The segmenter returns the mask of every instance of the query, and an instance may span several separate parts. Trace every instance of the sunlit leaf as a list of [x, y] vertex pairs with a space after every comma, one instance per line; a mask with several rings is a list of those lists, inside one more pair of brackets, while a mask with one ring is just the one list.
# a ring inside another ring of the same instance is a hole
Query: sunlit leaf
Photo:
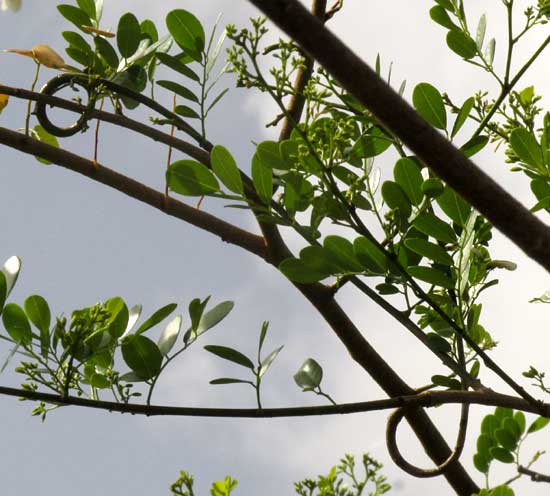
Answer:
[[171, 164], [166, 173], [166, 179], [170, 189], [180, 194], [190, 196], [199, 196], [211, 194], [220, 190], [219, 184], [213, 173], [207, 167], [200, 163], [190, 160], [179, 160]]
[[173, 347], [176, 342], [181, 328], [182, 320], [182, 316], [178, 314], [173, 320], [168, 323], [163, 331], [160, 336], [158, 342], [158, 346], [159, 350], [163, 356], [167, 356]]
[[320, 386], [323, 375], [323, 368], [312, 358], [305, 359], [305, 361], [293, 377], [297, 385], [304, 391], [310, 391]]

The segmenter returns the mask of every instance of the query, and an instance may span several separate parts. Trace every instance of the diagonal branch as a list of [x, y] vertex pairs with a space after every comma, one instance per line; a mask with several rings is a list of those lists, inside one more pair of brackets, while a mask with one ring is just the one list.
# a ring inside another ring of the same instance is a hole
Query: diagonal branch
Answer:
[[320, 63], [359, 101], [368, 109], [393, 133], [399, 137], [420, 159], [470, 203], [529, 256], [550, 272], [550, 229], [459, 151], [436, 130], [417, 114], [408, 103], [404, 100], [367, 65], [296, 0], [249, 0], [299, 44], [306, 52]]
[[265, 244], [263, 238], [231, 224], [210, 214], [194, 208], [170, 197], [166, 198], [164, 194], [149, 187], [135, 180], [65, 150], [51, 146], [17, 132], [0, 127], [0, 143], [11, 147], [28, 154], [37, 155], [65, 168], [81, 174], [93, 180], [108, 186], [177, 218], [217, 236], [224, 241], [242, 248], [262, 258], [266, 258]]

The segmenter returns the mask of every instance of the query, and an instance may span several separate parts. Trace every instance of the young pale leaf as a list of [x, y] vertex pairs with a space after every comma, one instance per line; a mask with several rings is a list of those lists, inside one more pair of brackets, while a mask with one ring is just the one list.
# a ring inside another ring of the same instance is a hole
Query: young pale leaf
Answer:
[[180, 160], [171, 164], [166, 173], [167, 184], [169, 185], [170, 189], [179, 194], [190, 196], [199, 196], [211, 194], [220, 190], [219, 183], [211, 171], [201, 163], [190, 160]]
[[160, 86], [184, 98], [194, 102], [198, 103], [199, 101], [198, 97], [190, 90], [182, 85], [172, 81], [164, 80], [160, 80], [156, 82]]
[[547, 426], [550, 422], [550, 418], [544, 417], [539, 417], [534, 421], [532, 422], [527, 431], [530, 435], [532, 433], [540, 430]]
[[475, 101], [474, 97], [470, 97], [464, 102], [458, 113], [451, 132], [451, 138], [453, 138], [458, 132], [466, 121], [474, 105]]
[[475, 235], [475, 230], [474, 228], [478, 214], [473, 210], [472, 210], [464, 227], [459, 241], [458, 276], [458, 288], [459, 294], [463, 294], [469, 279], [471, 260], [471, 249], [472, 251]]
[[32, 333], [29, 321], [23, 309], [16, 304], [10, 303], [5, 305], [2, 315], [2, 319], [5, 329], [13, 340], [17, 343], [25, 345], [30, 345], [32, 338]]
[[135, 334], [141, 334], [154, 326], [159, 323], [170, 315], [177, 307], [177, 303], [173, 303], [165, 306], [156, 311], [155, 313], [144, 322], [141, 325], [136, 331]]
[[436, 201], [445, 214], [454, 222], [463, 228], [466, 224], [470, 215], [471, 209], [470, 205], [451, 188], [447, 186], [442, 194], [437, 197]]
[[70, 22], [83, 31], [86, 32], [81, 26], [88, 26], [92, 24], [90, 17], [81, 9], [72, 5], [62, 4], [57, 6], [57, 8], [61, 15]]
[[232, 348], [223, 346], [213, 345], [207, 345], [203, 348], [221, 358], [250, 369], [254, 371], [254, 365], [252, 361], [246, 356], [240, 352]]
[[129, 12], [121, 16], [118, 23], [116, 41], [117, 39], [117, 44], [120, 54], [125, 58], [127, 58], [134, 54], [137, 50], [141, 39], [141, 29], [138, 21], [134, 14]]
[[200, 22], [194, 15], [187, 11], [182, 9], [179, 9], [169, 12], [166, 18], [166, 23], [168, 30], [178, 45], [195, 60], [199, 62], [202, 60], [202, 54], [205, 44], [205, 35], [204, 30]]
[[202, 314], [199, 322], [196, 328], [196, 335], [199, 336], [216, 325], [220, 322], [230, 313], [234, 306], [234, 301], [223, 301], [205, 313]]
[[243, 194], [243, 185], [240, 172], [234, 159], [230, 152], [224, 147], [220, 145], [215, 145], [211, 152], [211, 161], [212, 169], [217, 176], [221, 181], [229, 190], [241, 195]]
[[411, 203], [417, 206], [421, 204], [424, 196], [422, 190], [423, 177], [417, 164], [414, 160], [407, 158], [401, 158], [396, 163], [394, 167], [394, 177], [395, 181], [405, 192]]
[[447, 121], [443, 99], [439, 91], [435, 87], [428, 83], [420, 83], [413, 89], [413, 106], [423, 118], [435, 127], [439, 129], [446, 129]]
[[438, 5], [451, 12], [452, 13], [456, 12], [455, 11], [455, 8], [452, 3], [451, 0], [435, 0], [435, 1]]
[[430, 267], [418, 266], [410, 266], [407, 270], [410, 275], [416, 278], [426, 282], [430, 284], [442, 287], [448, 289], [454, 289], [454, 284], [452, 280], [446, 275], [442, 272], [436, 269]]
[[312, 358], [307, 358], [293, 377], [297, 385], [304, 391], [310, 391], [320, 386], [323, 375], [323, 370], [319, 363]]
[[163, 356], [167, 356], [173, 347], [176, 341], [180, 331], [182, 322], [182, 316], [178, 315], [171, 321], [167, 325], [161, 334], [158, 341], [158, 346], [159, 350]]
[[27, 297], [24, 303], [24, 308], [27, 315], [30, 320], [42, 334], [49, 332], [51, 321], [51, 314], [47, 301], [41, 296], [35, 295]]
[[476, 55], [477, 51], [477, 46], [475, 41], [470, 37], [461, 31], [455, 30], [451, 30], [447, 33], [446, 40], [447, 44], [450, 49], [457, 54], [467, 60], [471, 59]]
[[259, 341], [259, 345], [258, 349], [260, 353], [261, 352], [263, 345], [264, 341], [266, 337], [269, 325], [269, 321], [264, 321], [261, 329]]
[[489, 66], [492, 66], [494, 59], [495, 54], [496, 42], [495, 38], [492, 38], [487, 45], [484, 56]]
[[479, 50], [481, 51], [482, 49], [485, 36], [487, 23], [486, 14], [483, 14], [480, 18], [478, 24], [476, 32], [476, 44]]
[[21, 267], [21, 262], [20, 258], [16, 256], [13, 256], [8, 259], [0, 269], [5, 276], [6, 286], [6, 294], [5, 298], [7, 298], [11, 292], [17, 280]]
[[142, 305], [138, 304], [133, 306], [129, 311], [128, 321], [127, 326], [120, 339], [121, 339], [128, 335], [131, 331], [141, 314], [142, 310]]
[[411, 250], [438, 263], [448, 266], [453, 265], [453, 259], [447, 252], [447, 251], [440, 246], [420, 238], [411, 238], [405, 240], [405, 246]]
[[163, 64], [181, 74], [197, 82], [200, 82], [200, 77], [191, 69], [178, 58], [165, 53], [157, 53], [157, 59]]
[[264, 166], [256, 152], [253, 157], [251, 170], [253, 183], [257, 193], [261, 200], [267, 205], [270, 203], [273, 192], [273, 185], [272, 170]]
[[284, 346], [280, 346], [269, 354], [265, 359], [261, 362], [259, 370], [259, 377], [261, 377], [265, 374]]
[[542, 151], [540, 146], [533, 134], [526, 129], [522, 128], [517, 128], [512, 131], [510, 135], [510, 144], [514, 152], [522, 162], [531, 167], [540, 170], [543, 166], [543, 160]]
[[162, 361], [162, 356], [156, 344], [148, 338], [144, 336], [134, 334], [128, 337], [122, 342], [121, 349], [123, 358], [126, 364], [140, 377], [145, 380], [153, 378], [160, 372]]

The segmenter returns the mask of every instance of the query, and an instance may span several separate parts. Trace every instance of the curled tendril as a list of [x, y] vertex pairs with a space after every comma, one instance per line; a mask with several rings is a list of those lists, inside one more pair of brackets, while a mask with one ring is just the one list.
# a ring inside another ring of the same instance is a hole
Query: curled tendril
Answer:
[[70, 74], [62, 74], [53, 78], [42, 87], [40, 93], [49, 96], [53, 96], [64, 88], [69, 87], [74, 89], [77, 85], [86, 90], [88, 97], [88, 102], [85, 110], [76, 122], [67, 127], [59, 127], [52, 122], [47, 114], [47, 103], [40, 101], [36, 102], [34, 113], [42, 127], [49, 133], [58, 137], [69, 137], [86, 130], [90, 111], [94, 108], [97, 95], [90, 80], [86, 77], [81, 77]]
[[461, 409], [461, 413], [458, 432], [455, 447], [451, 454], [444, 462], [432, 469], [423, 469], [408, 462], [401, 454], [397, 445], [396, 436], [398, 425], [411, 407], [401, 407], [391, 414], [387, 422], [386, 439], [389, 454], [395, 464], [410, 475], [420, 478], [426, 478], [435, 477], [443, 474], [448, 467], [459, 459], [463, 451], [468, 423], [469, 408], [469, 404], [463, 403]]

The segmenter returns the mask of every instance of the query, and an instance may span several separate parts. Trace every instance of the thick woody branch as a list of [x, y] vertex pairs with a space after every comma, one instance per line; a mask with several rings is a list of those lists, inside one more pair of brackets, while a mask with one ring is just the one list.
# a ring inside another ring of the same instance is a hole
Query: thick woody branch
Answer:
[[[396, 408], [433, 407], [445, 404], [475, 404], [487, 406], [501, 406], [532, 413], [536, 413], [532, 405], [523, 399], [492, 392], [442, 391], [432, 391], [419, 394], [365, 402], [306, 407], [268, 408], [259, 409], [205, 408], [158, 405], [151, 405], [94, 400], [71, 396], [64, 397], [57, 394], [0, 386], [0, 395], [10, 396], [55, 404], [70, 406], [70, 405], [122, 413], [128, 413], [149, 416], [183, 416], [206, 417], [235, 418], [271, 418], [340, 415], [395, 409]], [[550, 404], [545, 404], [546, 413], [550, 417]]]
[[9, 146], [25, 153], [39, 156], [59, 165], [119, 191], [131, 197], [160, 210], [169, 215], [180, 219], [194, 226], [214, 234], [224, 241], [235, 245], [263, 258], [267, 255], [263, 238], [224, 221], [210, 214], [187, 205], [149, 187], [135, 180], [65, 150], [51, 146], [17, 132], [0, 127], [0, 143]]
[[292, 38], [312, 57], [316, 59], [333, 76], [385, 126], [398, 137], [428, 166], [471, 204], [528, 255], [550, 272], [550, 229], [467, 158], [426, 121], [367, 65], [296, 0], [249, 0], [255, 5]]

